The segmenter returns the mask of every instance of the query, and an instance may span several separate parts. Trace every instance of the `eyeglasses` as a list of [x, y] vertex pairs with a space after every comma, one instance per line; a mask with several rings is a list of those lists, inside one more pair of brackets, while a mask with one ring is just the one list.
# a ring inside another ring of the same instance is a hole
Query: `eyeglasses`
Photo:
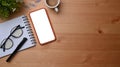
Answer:
[[3, 50], [4, 53], [6, 49], [7, 50], [13, 47], [14, 44], [12, 39], [10, 39], [11, 36], [15, 38], [18, 38], [22, 36], [23, 32], [23, 30], [21, 29], [25, 28], [20, 26], [20, 25], [16, 26], [15, 27], [11, 29], [10, 34], [7, 38], [3, 39], [0, 45], [0, 48], [4, 49]]

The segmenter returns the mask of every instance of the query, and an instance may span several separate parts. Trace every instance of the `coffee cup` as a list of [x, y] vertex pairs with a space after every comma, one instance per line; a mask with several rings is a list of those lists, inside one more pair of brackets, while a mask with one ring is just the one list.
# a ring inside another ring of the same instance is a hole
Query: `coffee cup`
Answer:
[[58, 5], [59, 7], [60, 1], [61, 0], [45, 0], [45, 3], [48, 8], [51, 8], [55, 10], [55, 12], [59, 12]]

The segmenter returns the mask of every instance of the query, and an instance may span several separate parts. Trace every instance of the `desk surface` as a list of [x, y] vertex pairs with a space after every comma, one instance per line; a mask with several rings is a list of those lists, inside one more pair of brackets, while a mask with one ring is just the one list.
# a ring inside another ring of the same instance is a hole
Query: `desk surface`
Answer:
[[[50, 17], [51, 21], [57, 37], [57, 39], [56, 41], [43, 46], [42, 46], [38, 44], [34, 47], [24, 51], [18, 53], [17, 56], [15, 56], [11, 63], [6, 63], [5, 61], [8, 57], [8, 56], [4, 58], [0, 59], [0, 67], [47, 67], [120, 67], [120, 0], [62, 0], [60, 8], [60, 12], [61, 13], [57, 14], [52, 10], [47, 8], [42, 0], [39, 3], [39, 0], [33, 1], [35, 0], [25, 0], [25, 5], [26, 3], [25, 10], [21, 10], [23, 11], [19, 13], [16, 15], [24, 14], [22, 13], [28, 14], [28, 12], [39, 8], [46, 8]], [[38, 3], [35, 2], [38, 1]]]

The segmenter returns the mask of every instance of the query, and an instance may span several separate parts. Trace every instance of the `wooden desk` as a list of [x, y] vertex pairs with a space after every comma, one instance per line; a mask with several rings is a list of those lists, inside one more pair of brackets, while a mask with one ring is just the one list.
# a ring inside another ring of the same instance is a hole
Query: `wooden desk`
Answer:
[[[120, 0], [62, 0], [62, 2], [60, 8], [60, 13], [56, 15], [54, 11], [47, 8], [46, 7], [43, 2], [43, 0], [38, 3], [34, 5], [30, 4], [35, 7], [28, 8], [30, 7], [26, 6], [26, 10], [22, 10], [21, 14], [25, 13], [26, 14], [30, 11], [43, 7], [47, 9], [49, 15], [52, 22], [53, 27], [55, 31], [57, 38], [57, 39], [55, 42], [42, 46], [38, 44], [34, 47], [24, 51], [18, 53], [17, 56], [15, 56], [11, 63], [6, 63], [5, 60], [9, 57], [7, 57], [0, 59], [0, 67], [120, 67]], [[27, 5], [34, 1], [35, 0], [25, 0], [25, 1]]]

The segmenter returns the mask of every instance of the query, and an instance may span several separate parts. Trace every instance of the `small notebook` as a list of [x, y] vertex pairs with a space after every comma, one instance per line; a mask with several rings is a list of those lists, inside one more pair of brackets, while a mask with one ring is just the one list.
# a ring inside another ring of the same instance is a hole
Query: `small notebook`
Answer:
[[[0, 24], [0, 58], [1, 58], [12, 53], [13, 53], [13, 52], [21, 41], [23, 41], [21, 40], [25, 37], [28, 39], [26, 43], [24, 44], [20, 50], [22, 50], [35, 46], [36, 42], [32, 32], [31, 27], [27, 18], [25, 15], [21, 15], [23, 16], [20, 16], [11, 20], [1, 23]], [[5, 45], [5, 52], [3, 51], [2, 44], [4, 43], [6, 39], [17, 26], [20, 26], [19, 29], [16, 30], [9, 38], [6, 42]]]

